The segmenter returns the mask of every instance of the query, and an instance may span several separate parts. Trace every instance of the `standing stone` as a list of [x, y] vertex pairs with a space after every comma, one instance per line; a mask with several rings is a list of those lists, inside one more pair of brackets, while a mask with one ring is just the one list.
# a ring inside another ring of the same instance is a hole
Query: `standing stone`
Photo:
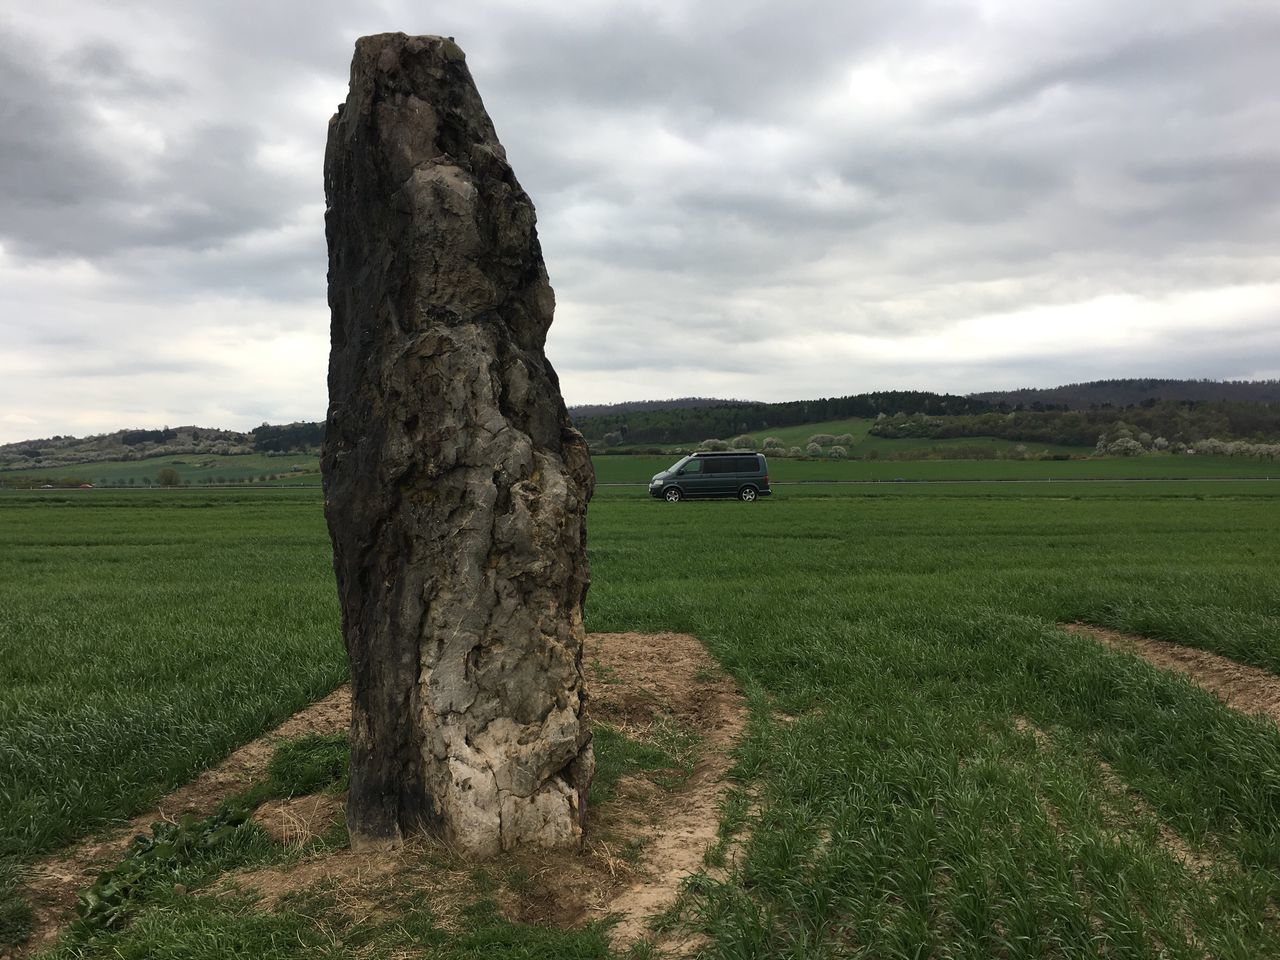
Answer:
[[486, 856], [521, 845], [554, 846], [580, 840], [594, 760], [583, 708], [583, 604], [588, 585], [585, 515], [594, 480], [587, 447], [567, 416], [556, 375], [543, 351], [555, 304], [535, 230], [534, 207], [512, 172], [458, 46], [449, 38], [385, 34], [357, 40], [347, 100], [330, 121], [325, 166], [331, 327], [330, 396], [323, 464], [325, 499], [353, 691], [348, 822], [354, 846], [395, 846], [406, 833], [431, 828], [472, 855]]

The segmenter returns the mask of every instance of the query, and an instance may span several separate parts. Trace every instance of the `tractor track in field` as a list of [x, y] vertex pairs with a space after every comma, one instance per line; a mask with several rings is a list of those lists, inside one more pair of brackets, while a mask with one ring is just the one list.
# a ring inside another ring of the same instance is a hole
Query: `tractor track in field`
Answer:
[[23, 889], [33, 914], [32, 932], [26, 943], [6, 954], [0, 946], [0, 960], [24, 956], [50, 945], [62, 925], [69, 920], [79, 892], [93, 884], [100, 872], [120, 861], [135, 836], [148, 833], [153, 822], [174, 820], [186, 813], [207, 817], [221, 802], [264, 776], [276, 743], [310, 733], [329, 734], [347, 731], [350, 715], [350, 689], [346, 684], [300, 711], [264, 735], [235, 750], [218, 764], [205, 770], [163, 798], [156, 808], [131, 819], [128, 823], [82, 841], [32, 864], [23, 871]]
[[1266, 717], [1280, 725], [1280, 677], [1263, 668], [1237, 662], [1220, 654], [1171, 642], [1116, 631], [1083, 623], [1062, 624], [1067, 632], [1092, 639], [1110, 648], [1133, 653], [1160, 669], [1180, 673], [1197, 686], [1213, 695], [1230, 708], [1242, 713]]

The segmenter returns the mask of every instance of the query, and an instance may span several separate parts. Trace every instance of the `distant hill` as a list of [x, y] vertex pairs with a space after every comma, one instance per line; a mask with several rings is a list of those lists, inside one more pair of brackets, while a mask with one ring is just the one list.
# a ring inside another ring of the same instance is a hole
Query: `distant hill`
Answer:
[[695, 443], [712, 438], [727, 440], [741, 434], [855, 418], [875, 420], [870, 433], [885, 439], [950, 439], [978, 437], [1073, 446], [1093, 446], [1104, 433], [1126, 430], [1189, 444], [1210, 438], [1273, 442], [1280, 434], [1280, 383], [1155, 380], [1118, 380], [1069, 385], [1053, 389], [992, 392], [961, 396], [920, 391], [883, 391], [841, 397], [779, 403], [726, 402], [706, 407], [622, 410], [594, 416], [576, 415], [574, 421], [595, 449], [631, 449], [647, 445]]
[[728, 405], [757, 405], [757, 401], [749, 401], [734, 399], [687, 397], [674, 399], [630, 401], [611, 404], [584, 404], [567, 407], [569, 414], [573, 419], [614, 415], [638, 411], [661, 411], [683, 409], [695, 409]]
[[[1051, 388], [980, 392], [964, 396], [923, 391], [880, 391], [847, 396], [773, 403], [697, 397], [572, 406], [568, 411], [593, 448], [632, 447], [648, 444], [696, 443], [709, 438], [725, 439], [764, 430], [858, 418], [879, 420], [872, 432], [884, 438], [951, 438], [977, 436], [1072, 445], [1092, 444], [1114, 421], [1188, 443], [1207, 438], [1275, 441], [1280, 428], [1280, 380], [1230, 381], [1158, 379], [1115, 379], [1072, 384]], [[237, 431], [190, 426], [122, 430], [90, 437], [58, 436], [0, 445], [0, 470], [44, 470], [106, 461], [130, 461], [171, 455], [318, 454], [324, 435], [324, 422], [298, 422]]]
[[263, 425], [247, 432], [193, 426], [165, 427], [158, 429], [128, 429], [88, 437], [58, 436], [0, 445], [0, 470], [50, 469], [107, 461], [128, 461], [179, 454], [227, 456], [254, 453], [281, 454], [318, 453], [324, 431], [324, 423], [300, 422], [283, 425]]
[[681, 408], [617, 410], [595, 415], [573, 412], [575, 424], [590, 442], [607, 446], [691, 442], [712, 438], [727, 438], [764, 429], [853, 418], [870, 418], [901, 413], [937, 416], [985, 413], [991, 409], [990, 403], [972, 398], [921, 391], [882, 391], [851, 396], [771, 403], [721, 401], [711, 405]]
[[1076, 383], [1050, 388], [1028, 388], [1006, 391], [973, 392], [969, 396], [996, 406], [1014, 409], [1057, 409], [1080, 410], [1106, 406], [1130, 407], [1162, 401], [1201, 403], [1223, 401], [1245, 403], [1280, 404], [1280, 380], [1246, 381], [1183, 380], [1171, 379], [1116, 379]]

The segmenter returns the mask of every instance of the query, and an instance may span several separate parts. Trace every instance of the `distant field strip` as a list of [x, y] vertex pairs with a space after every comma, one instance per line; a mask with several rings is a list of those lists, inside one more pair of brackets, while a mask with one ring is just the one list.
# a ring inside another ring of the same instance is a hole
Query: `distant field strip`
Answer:
[[[769, 457], [770, 474], [775, 482], [821, 481], [836, 482], [890, 482], [898, 480], [994, 480], [1215, 479], [1280, 477], [1280, 464], [1237, 457], [1166, 455], [1140, 457], [1057, 460], [867, 460], [793, 459], [776, 456]], [[288, 457], [253, 454], [236, 456], [168, 457], [34, 470], [0, 471], [0, 484], [38, 486], [47, 481], [88, 481], [101, 486], [127, 489], [157, 485], [157, 474], [166, 467], [176, 471], [180, 485], [207, 486], [211, 489], [273, 488], [320, 485], [319, 468], [316, 457], [298, 456]], [[592, 457], [600, 484], [644, 482], [679, 459], [679, 453], [663, 455], [604, 455]], [[881, 441], [904, 453], [921, 453], [912, 441]]]
[[[1082, 477], [1053, 479], [1047, 478], [931, 479], [926, 478], [916, 479], [899, 478], [893, 479], [835, 479], [771, 480], [769, 485], [868, 485], [918, 483], [941, 484], [985, 484], [1002, 483], [1006, 484], [1097, 483], [1226, 483], [1275, 482], [1279, 477]], [[598, 483], [599, 486], [645, 486], [647, 481], [615, 481]]]
[[[869, 461], [795, 460], [771, 456], [768, 460], [771, 482], [820, 481], [971, 480], [1071, 480], [1280, 478], [1280, 464], [1240, 458], [1197, 456], [1160, 456], [1057, 461], [1015, 460], [965, 460]], [[600, 456], [593, 458], [598, 483], [646, 482], [655, 474], [672, 466], [677, 456]]]
[[[1280, 672], [1280, 516], [1272, 483], [1191, 485], [1123, 483], [1075, 485], [1067, 495], [1027, 495], [1052, 484], [887, 484], [872, 486], [789, 487], [766, 503], [657, 504], [632, 489], [604, 490], [591, 509], [589, 631], [687, 632], [702, 639], [743, 687], [754, 710], [733, 776], [751, 789], [755, 806], [739, 818], [741, 851], [721, 875], [693, 879], [677, 918], [706, 934], [711, 954], [736, 957], [1280, 957], [1280, 733], [1273, 722], [1237, 713], [1170, 673], [1057, 626], [1078, 621], [1194, 646]], [[26, 858], [132, 809], [342, 681], [342, 660], [328, 554], [317, 491], [108, 492], [0, 495], [0, 849]]]

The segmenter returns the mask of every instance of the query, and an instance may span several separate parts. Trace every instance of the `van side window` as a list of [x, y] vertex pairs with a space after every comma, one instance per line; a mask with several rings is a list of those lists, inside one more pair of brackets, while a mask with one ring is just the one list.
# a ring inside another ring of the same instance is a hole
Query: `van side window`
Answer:
[[684, 475], [701, 473], [703, 468], [704, 461], [697, 459], [692, 459], [683, 466], [679, 471]]

